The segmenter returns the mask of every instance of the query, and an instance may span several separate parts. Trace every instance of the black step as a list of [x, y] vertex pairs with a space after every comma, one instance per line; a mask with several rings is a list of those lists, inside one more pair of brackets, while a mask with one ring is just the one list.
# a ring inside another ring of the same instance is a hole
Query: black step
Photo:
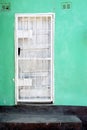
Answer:
[[17, 106], [15, 107], [0, 107], [0, 130], [82, 130], [82, 124], [81, 120], [76, 116], [78, 115], [73, 114], [73, 115], [69, 113], [70, 114], [63, 112], [68, 110], [66, 108], [64, 111], [64, 107], [48, 106]]

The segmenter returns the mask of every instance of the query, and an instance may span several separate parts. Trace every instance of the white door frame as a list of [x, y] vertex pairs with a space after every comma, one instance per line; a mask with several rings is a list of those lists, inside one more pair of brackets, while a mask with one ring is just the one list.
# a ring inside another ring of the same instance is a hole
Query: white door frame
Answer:
[[[27, 17], [34, 16], [51, 16], [52, 21], [51, 24], [52, 31], [51, 32], [51, 59], [52, 57], [51, 63], [52, 61], [51, 66], [52, 71], [51, 74], [52, 72], [51, 77], [51, 101], [53, 104], [54, 100], [54, 27], [55, 21], [54, 23], [55, 18], [55, 14], [53, 13], [36, 13], [32, 14], [26, 13], [27, 14], [23, 13], [20, 14], [21, 13], [19, 13], [17, 14], [15, 14], [15, 104], [17, 104], [19, 102], [25, 102], [32, 103], [30, 102], [28, 101], [30, 100], [26, 101], [28, 100], [24, 101], [20, 101], [18, 98], [18, 86], [17, 88], [18, 84], [18, 57], [17, 59], [18, 55], [17, 53], [18, 49], [18, 43], [17, 45], [18, 41], [17, 30], [18, 24], [17, 20], [20, 15], [20, 17], [24, 17], [29, 16]], [[45, 100], [46, 103], [51, 103], [48, 101], [46, 102]], [[35, 102], [32, 101], [33, 104]], [[35, 103], [37, 102], [36, 100]], [[41, 102], [42, 104], [42, 101]]]

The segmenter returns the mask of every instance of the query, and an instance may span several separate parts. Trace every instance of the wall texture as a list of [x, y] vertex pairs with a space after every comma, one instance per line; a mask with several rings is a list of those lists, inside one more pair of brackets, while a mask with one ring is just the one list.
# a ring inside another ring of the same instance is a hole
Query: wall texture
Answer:
[[[15, 84], [14, 80], [15, 76], [15, 53], [14, 55], [15, 49], [15, 41], [14, 37], [15, 21], [15, 13], [46, 13], [51, 12], [55, 13], [55, 25], [54, 52], [54, 105], [74, 105], [87, 106], [87, 12], [86, 14], [87, 10], [86, 4], [87, 6], [87, 0], [81, 1], [83, 0], [70, 0], [71, 8], [69, 9], [62, 9], [65, 8], [64, 4], [66, 4], [67, 0], [0, 0], [0, 105], [14, 105], [15, 103]], [[10, 2], [10, 10], [4, 10], [4, 6], [2, 11], [1, 7], [2, 9], [1, 3], [7, 3]]]

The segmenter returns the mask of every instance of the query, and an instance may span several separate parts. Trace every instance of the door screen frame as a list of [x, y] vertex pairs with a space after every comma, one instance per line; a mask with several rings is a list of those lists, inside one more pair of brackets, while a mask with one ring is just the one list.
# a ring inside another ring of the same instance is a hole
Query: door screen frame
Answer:
[[34, 17], [41, 16], [50, 16], [51, 18], [51, 29], [52, 27], [51, 34], [51, 59], [52, 57], [51, 64], [51, 72], [52, 70], [51, 75], [51, 81], [52, 79], [51, 84], [51, 100], [49, 101], [45, 101], [46, 104], [49, 103], [47, 104], [55, 102], [54, 101], [54, 27], [55, 21], [54, 23], [55, 19], [55, 14], [53, 13], [36, 13], [32, 14], [28, 13], [27, 14], [23, 13], [19, 14], [21, 13], [17, 13], [16, 15], [15, 13], [15, 104], [20, 103], [18, 102], [22, 102], [23, 104], [23, 102], [32, 103], [45, 103], [42, 101], [38, 101], [40, 102], [34, 101], [36, 102], [27, 100], [26, 101], [22, 100], [24, 101], [19, 100], [18, 95], [19, 97], [18, 86], [18, 44], [17, 46], [18, 42], [17, 30], [18, 24], [18, 17], [29, 17], [36, 16]]

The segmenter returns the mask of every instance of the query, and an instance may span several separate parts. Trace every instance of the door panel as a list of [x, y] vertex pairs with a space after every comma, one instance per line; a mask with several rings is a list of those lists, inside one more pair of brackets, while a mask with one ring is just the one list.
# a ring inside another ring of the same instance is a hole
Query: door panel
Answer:
[[16, 14], [16, 40], [15, 44], [16, 48], [15, 50], [16, 58], [16, 82], [17, 102], [47, 102], [49, 103], [53, 101], [53, 14], [39, 14], [35, 15], [23, 14]]

